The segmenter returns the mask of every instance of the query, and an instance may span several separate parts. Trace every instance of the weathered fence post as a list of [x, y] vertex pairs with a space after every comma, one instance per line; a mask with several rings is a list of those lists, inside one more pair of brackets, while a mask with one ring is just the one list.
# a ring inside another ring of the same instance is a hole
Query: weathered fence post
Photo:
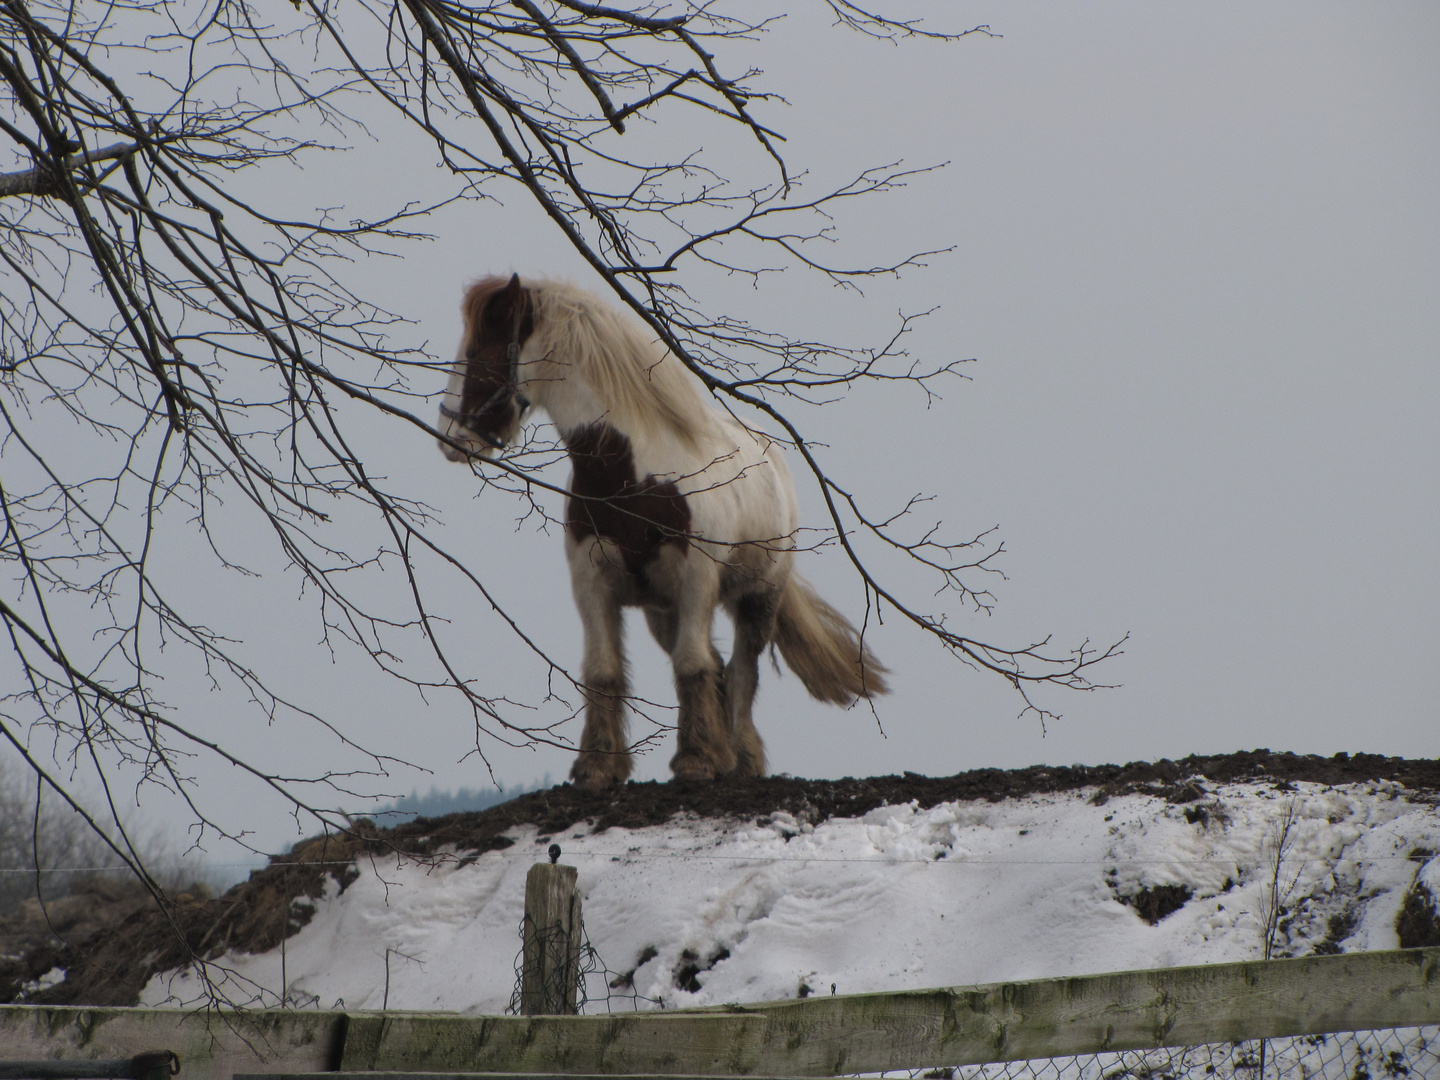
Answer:
[[556, 864], [560, 852], [557, 844], [550, 847], [551, 863], [533, 865], [527, 875], [523, 935], [523, 948], [520, 1011], [522, 1015], [576, 1014], [580, 951], [583, 930], [580, 894], [577, 885], [577, 868]]

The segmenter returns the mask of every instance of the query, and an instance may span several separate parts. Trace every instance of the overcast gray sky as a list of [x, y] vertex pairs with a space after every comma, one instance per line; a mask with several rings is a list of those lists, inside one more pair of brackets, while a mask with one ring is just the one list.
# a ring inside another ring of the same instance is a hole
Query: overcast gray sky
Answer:
[[[812, 171], [811, 191], [874, 163], [949, 164], [839, 222], [844, 250], [872, 262], [919, 248], [955, 248], [859, 299], [795, 274], [710, 293], [737, 314], [811, 335], [876, 340], [902, 311], [934, 309], [909, 342], [918, 356], [977, 361], [929, 409], [915, 392], [881, 389], [801, 414], [840, 478], [880, 508], [914, 491], [936, 495], [931, 512], [959, 534], [999, 526], [1007, 548], [993, 616], [964, 616], [963, 628], [996, 643], [1131, 639], [1101, 677], [1120, 688], [1044, 699], [1064, 717], [1043, 731], [1002, 683], [956, 664], [915, 632], [889, 622], [871, 639], [896, 688], [874, 716], [810, 703], [793, 677], [764, 673], [756, 717], [775, 770], [812, 777], [1116, 761], [1251, 749], [1440, 756], [1440, 426], [1440, 9], [1431, 3], [1105, 4], [917, 4], [959, 24], [987, 23], [1001, 37], [887, 45], [795, 18], [754, 47], [754, 61], [791, 104], [765, 117], [789, 136], [788, 160]], [[360, 739], [426, 765], [434, 775], [398, 773], [384, 788], [477, 785], [488, 778], [471, 758], [469, 718], [448, 699], [424, 704], [320, 653], [308, 626], [278, 616], [295, 587], [284, 581], [244, 585], [258, 635], [304, 690], [336, 703]], [[376, 439], [374, 467], [436, 507], [456, 548], [469, 545], [557, 657], [579, 659], [560, 536], [515, 526], [517, 511], [442, 459], [428, 439]], [[438, 241], [376, 271], [393, 307], [416, 319], [438, 353], [454, 349], [461, 287], [486, 272], [544, 273], [595, 285], [533, 212], [472, 206], [442, 219]], [[491, 627], [466, 626], [464, 608], [452, 612], [454, 641], [471, 635], [477, 677], [533, 678]], [[486, 747], [499, 777], [512, 783], [569, 770], [567, 753]], [[837, 556], [807, 558], [803, 570], [832, 602], [856, 615], [864, 597]], [[636, 621], [631, 637], [637, 693], [674, 700], [659, 652]], [[287, 843], [296, 828], [256, 802], [253, 824], [262, 847]], [[322, 744], [295, 732], [275, 741], [275, 756], [309, 765]], [[672, 744], [643, 759], [638, 778], [665, 778]], [[206, 773], [216, 798], [243, 798], [222, 775]], [[804, 489], [806, 516], [821, 523], [813, 489]], [[229, 703], [215, 700], [213, 723], [224, 727]]]
[[[840, 224], [850, 249], [884, 253], [953, 243], [955, 251], [857, 301], [791, 274], [739, 299], [761, 321], [806, 308], [813, 328], [877, 335], [896, 311], [938, 307], [911, 342], [918, 355], [975, 358], [970, 377], [927, 411], [913, 393], [875, 391], [807, 418], [830, 444], [838, 471], [878, 501], [912, 489], [937, 495], [936, 512], [959, 532], [998, 524], [1008, 547], [995, 615], [970, 624], [994, 641], [1054, 632], [1060, 642], [1133, 636], [1108, 674], [1122, 688], [1049, 700], [1065, 717], [1043, 734], [1004, 687], [946, 661], [917, 634], [895, 627], [874, 639], [897, 688], [875, 719], [811, 704], [787, 677], [765, 679], [758, 718], [777, 770], [812, 776], [1123, 760], [1250, 748], [1440, 755], [1440, 618], [1440, 197], [1440, 11], [1426, 4], [970, 5], [944, 7], [959, 22], [988, 23], [1001, 38], [894, 47], [803, 25], [773, 33], [755, 55], [792, 106], [777, 113], [791, 160], [813, 169], [815, 187], [875, 161], [950, 164]], [[453, 276], [497, 270], [553, 272], [553, 241], [526, 234], [461, 245]], [[553, 605], [555, 639], [576, 638], [556, 536], [515, 556], [533, 602]], [[806, 571], [853, 613], [861, 597], [837, 558]], [[468, 478], [436, 463], [428, 495], [458, 515]], [[566, 769], [563, 755], [539, 755], [502, 767], [508, 776]], [[436, 336], [454, 335], [453, 297], [436, 291]], [[664, 668], [644, 663], [637, 681], [662, 694]], [[663, 777], [669, 747], [640, 770]], [[494, 529], [479, 513], [451, 527]], [[659, 654], [639, 630], [635, 653]]]

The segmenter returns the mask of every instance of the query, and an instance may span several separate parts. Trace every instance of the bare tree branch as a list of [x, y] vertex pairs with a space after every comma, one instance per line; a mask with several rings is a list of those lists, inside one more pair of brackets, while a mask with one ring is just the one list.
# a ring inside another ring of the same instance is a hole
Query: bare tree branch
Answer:
[[[721, 4], [640, 0], [630, 9], [563, 0], [305, 0], [294, 7], [229, 0], [0, 0], [0, 179], [0, 618], [9, 646], [0, 727], [49, 788], [79, 808], [87, 781], [105, 793], [108, 835], [121, 836], [116, 784], [155, 785], [182, 798], [202, 835], [245, 840], [245, 825], [206, 810], [192, 761], [225, 761], [285, 804], [306, 828], [349, 829], [341, 804], [405, 763], [365, 747], [347, 722], [284, 693], [273, 672], [256, 669], [229, 612], [168, 563], [177, 549], [193, 550], [217, 583], [282, 566], [327, 650], [368, 663], [427, 701], [468, 710], [481, 763], [495, 746], [573, 746], [571, 721], [583, 704], [579, 681], [518, 612], [506, 610], [486, 566], [446, 545], [432, 510], [367, 463], [366, 434], [380, 420], [427, 441], [440, 436], [429, 421], [446, 366], [357, 266], [406, 256], [434, 210], [473, 200], [531, 203], [727, 409], [782, 433], [805, 463], [830, 518], [812, 544], [842, 548], [875, 616], [898, 613], [966, 665], [1004, 678], [1042, 721], [1051, 715], [1035, 688], [1091, 689], [1090, 672], [1121, 646], [985, 643], [961, 620], [988, 609], [1002, 544], [991, 529], [952, 534], [923, 494], [874, 509], [832, 474], [793, 408], [887, 382], [914, 386], [927, 396], [961, 373], [962, 359], [916, 360], [904, 348], [916, 314], [900, 314], [890, 340], [869, 348], [795, 338], [697, 298], [705, 274], [808, 273], [846, 289], [920, 265], [936, 252], [870, 256], [853, 265], [833, 257], [837, 211], [854, 200], [891, 194], [927, 171], [892, 162], [825, 191], [783, 158], [777, 96], [732, 55], [762, 39], [773, 19]], [[399, 126], [433, 146], [433, 156], [406, 164], [428, 194], [361, 211], [341, 205], [303, 209], [288, 179], [294, 166]], [[480, 488], [543, 526], [557, 451], [535, 430], [517, 454], [473, 467]], [[518, 701], [452, 643], [457, 594], [468, 617], [517, 642], [538, 674]], [[282, 720], [324, 732], [342, 763], [313, 774], [261, 764], [256, 729]], [[190, 680], [246, 703], [252, 720], [221, 739], [161, 693]], [[840, 27], [892, 41], [919, 36], [954, 39], [989, 30], [946, 31], [840, 0], [818, 0]], [[893, 584], [896, 565], [918, 565], [963, 610], [953, 616]], [[637, 700], [653, 739], [672, 724], [668, 708]], [[68, 769], [47, 769], [30, 747], [43, 737]], [[144, 861], [115, 841], [142, 876]]]
[[[28, 170], [0, 174], [0, 197], [19, 195], [58, 195], [62, 187], [49, 168], [44, 166], [37, 166]], [[103, 161], [119, 160], [137, 151], [140, 147], [134, 143], [117, 143], [107, 147], [72, 155], [64, 160], [63, 170], [67, 172], [77, 171], [85, 165]]]

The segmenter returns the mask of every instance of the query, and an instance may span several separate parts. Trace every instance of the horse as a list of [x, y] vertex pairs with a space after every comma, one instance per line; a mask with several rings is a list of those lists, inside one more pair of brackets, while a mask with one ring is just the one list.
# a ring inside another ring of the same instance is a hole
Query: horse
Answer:
[[[799, 514], [792, 481], [778, 443], [707, 403], [697, 379], [637, 321], [572, 285], [545, 279], [523, 284], [517, 275], [484, 278], [466, 291], [462, 305], [464, 332], [440, 408], [441, 450], [450, 461], [496, 457], [514, 441], [531, 409], [545, 412], [557, 430], [572, 466], [563, 532], [572, 590], [585, 635], [580, 686], [585, 700], [585, 724], [571, 776], [577, 787], [596, 791], [625, 781], [633, 770], [627, 720], [629, 687], [622, 634], [624, 607], [640, 606], [652, 635], [671, 659], [678, 702], [678, 745], [670, 770], [680, 780], [765, 776], [766, 750], [751, 718], [761, 654], [772, 642], [814, 699], [845, 706], [886, 692], [885, 672], [852, 624], [793, 570]], [[711, 636], [715, 607], [723, 606], [735, 627], [730, 659], [724, 662]]]

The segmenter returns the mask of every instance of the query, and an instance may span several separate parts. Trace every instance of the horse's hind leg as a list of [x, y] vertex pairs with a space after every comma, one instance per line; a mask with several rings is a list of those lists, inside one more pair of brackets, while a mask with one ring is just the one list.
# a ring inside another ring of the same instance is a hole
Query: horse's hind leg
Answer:
[[570, 772], [576, 786], [594, 791], [627, 780], [633, 767], [628, 742], [628, 684], [623, 647], [623, 622], [620, 602], [606, 580], [609, 565], [596, 543], [577, 544], [569, 551], [572, 588], [584, 631], [583, 689], [586, 699], [585, 723], [578, 757]]
[[778, 604], [778, 593], [767, 587], [742, 594], [730, 607], [735, 629], [733, 653], [725, 671], [725, 683], [731, 742], [737, 761], [735, 772], [741, 776], [764, 776], [768, 772], [763, 742], [753, 723], [752, 708], [758, 685], [759, 658], [772, 638]]
[[694, 551], [683, 571], [674, 614], [675, 635], [671, 653], [679, 707], [677, 752], [670, 765], [677, 779], [709, 779], [735, 770], [736, 760], [727, 729], [724, 689], [720, 661], [712, 639], [713, 612], [718, 598], [718, 575], [713, 564]]
[[[647, 605], [643, 609], [650, 631], [667, 655], [673, 657], [678, 636], [678, 618], [673, 608]], [[720, 672], [725, 664], [719, 652], [712, 644], [711, 651], [713, 669]], [[725, 688], [722, 680], [721, 691], [723, 696]]]

